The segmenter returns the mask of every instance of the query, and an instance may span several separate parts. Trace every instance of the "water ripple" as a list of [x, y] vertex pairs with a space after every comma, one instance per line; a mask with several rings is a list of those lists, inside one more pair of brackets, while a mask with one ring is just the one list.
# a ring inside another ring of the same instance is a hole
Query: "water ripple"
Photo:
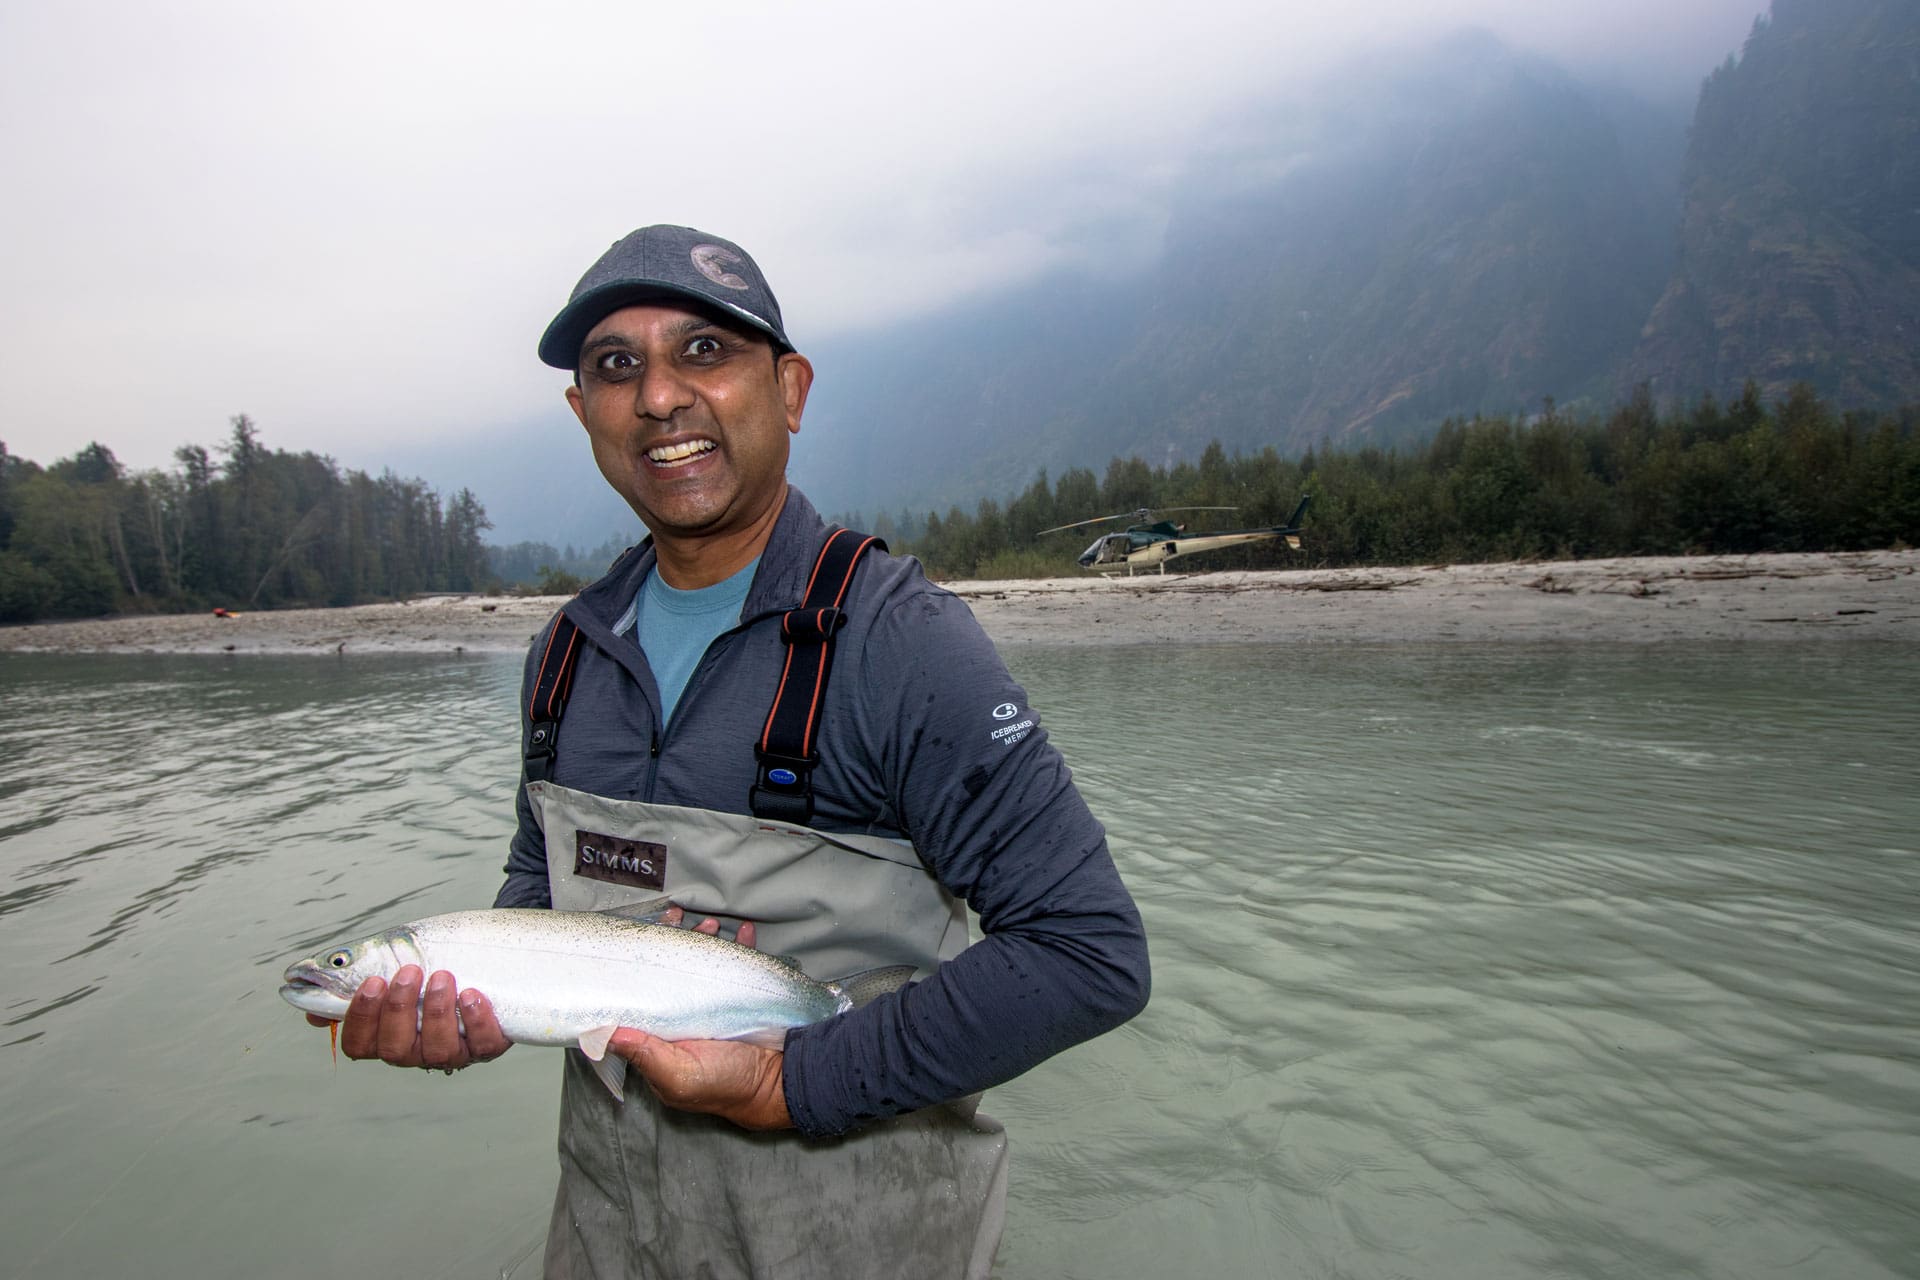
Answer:
[[[1137, 656], [1031, 651], [1015, 664], [1088, 794], [1148, 919], [1156, 963], [1156, 999], [1131, 1039], [1086, 1050], [1135, 1065], [1124, 1122], [1078, 1127], [1016, 1168], [1016, 1204], [1042, 1186], [1049, 1213], [1095, 1186], [1103, 1227], [1036, 1246], [1015, 1234], [1005, 1274], [1151, 1274], [1108, 1237], [1117, 1221], [1147, 1222], [1167, 1249], [1198, 1260], [1253, 1243], [1227, 1222], [1250, 1203], [1273, 1224], [1258, 1259], [1229, 1258], [1227, 1274], [1467, 1275], [1897, 1275], [1920, 1247], [1920, 853], [1920, 807], [1895, 747], [1920, 727], [1920, 678], [1897, 658], [1841, 671], [1814, 654], [1774, 654], [1760, 671], [1748, 652], [1665, 655], [1513, 649], [1444, 652], [1384, 647], [1361, 651], [1184, 653], [1142, 678]], [[1083, 1069], [1068, 1078], [1033, 1076], [995, 1093], [1001, 1111], [1040, 1119], [1101, 1084]], [[1245, 1187], [1251, 1201], [1218, 1195], [1224, 1182]], [[1142, 1081], [1179, 1081], [1174, 1097]]]
[[[1920, 671], [1901, 653], [1810, 650], [1272, 646], [1143, 656], [1137, 651], [1018, 651], [1012, 663], [1075, 771], [1146, 917], [1155, 959], [1155, 1001], [1139, 1020], [989, 1095], [1016, 1151], [1003, 1277], [1318, 1276], [1338, 1277], [1905, 1276], [1920, 1253], [1920, 800], [1907, 760], [1920, 732]], [[0, 1218], [31, 1260], [61, 1230], [63, 1275], [139, 1269], [111, 1243], [125, 1237], [183, 1274], [257, 1275], [285, 1259], [275, 1186], [353, 1182], [374, 1205], [411, 1193], [420, 1167], [457, 1160], [470, 1178], [524, 1179], [486, 1202], [534, 1204], [526, 1221], [491, 1230], [501, 1259], [522, 1252], [550, 1187], [552, 1074], [516, 1055], [452, 1082], [395, 1081], [327, 1063], [326, 1046], [271, 996], [287, 960], [398, 918], [487, 901], [504, 859], [514, 781], [514, 662], [64, 660], [0, 661], [0, 753], [26, 764], [0, 779], [0, 1023], [24, 1032], [1, 1043], [0, 1099], [11, 1177]], [[470, 1217], [454, 1214], [298, 1243], [315, 1268], [350, 1273], [470, 1253]], [[151, 1151], [171, 1176], [91, 1208], [87, 1232], [68, 1224]], [[211, 1203], [235, 1226], [220, 1255], [182, 1226]], [[473, 1114], [489, 1115], [486, 1144], [520, 1142], [499, 1164], [477, 1158]], [[366, 1161], [368, 1135], [406, 1159]], [[123, 1068], [131, 1033], [140, 1059], [136, 1088]]]

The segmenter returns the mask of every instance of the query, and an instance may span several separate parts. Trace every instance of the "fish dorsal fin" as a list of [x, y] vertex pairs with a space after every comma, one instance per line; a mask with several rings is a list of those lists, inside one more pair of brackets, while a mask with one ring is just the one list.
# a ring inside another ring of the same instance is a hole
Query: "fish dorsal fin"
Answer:
[[847, 998], [849, 1003], [846, 1008], [858, 1008], [878, 997], [898, 989], [911, 981], [915, 970], [910, 964], [877, 968], [856, 973], [827, 984], [829, 988]]
[[661, 895], [620, 906], [600, 908], [598, 913], [640, 923], [660, 923], [665, 913], [675, 905], [668, 896]]

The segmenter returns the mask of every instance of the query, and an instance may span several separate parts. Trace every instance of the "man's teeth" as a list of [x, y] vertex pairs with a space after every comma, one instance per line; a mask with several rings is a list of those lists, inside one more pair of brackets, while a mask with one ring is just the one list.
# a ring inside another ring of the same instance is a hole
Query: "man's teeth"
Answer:
[[710, 451], [717, 447], [712, 441], [698, 440], [682, 443], [660, 446], [648, 451], [647, 456], [651, 462], [664, 465], [680, 463]]

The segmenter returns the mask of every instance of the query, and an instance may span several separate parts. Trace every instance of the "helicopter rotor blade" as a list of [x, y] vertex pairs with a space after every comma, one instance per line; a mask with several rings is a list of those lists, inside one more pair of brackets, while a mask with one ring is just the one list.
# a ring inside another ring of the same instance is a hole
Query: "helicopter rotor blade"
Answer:
[[1121, 519], [1135, 518], [1138, 512], [1128, 512], [1112, 515], [1092, 518], [1038, 531], [1034, 536], [1039, 537], [1047, 534], [1080, 528], [1090, 525]]
[[1198, 511], [1233, 511], [1239, 508], [1231, 506], [1174, 506], [1170, 507], [1140, 508], [1128, 512], [1092, 518], [1038, 531], [1034, 536], [1039, 537], [1052, 533], [1065, 531], [1117, 520], [1128, 519], [1144, 524], [1155, 512]]

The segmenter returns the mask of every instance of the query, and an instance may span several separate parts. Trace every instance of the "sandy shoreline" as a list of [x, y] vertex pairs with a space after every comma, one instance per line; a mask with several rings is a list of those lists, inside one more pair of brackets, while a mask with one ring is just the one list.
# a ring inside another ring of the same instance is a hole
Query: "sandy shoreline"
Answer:
[[[1260, 642], [1650, 642], [1700, 640], [1920, 640], [1920, 550], [1831, 554], [1643, 558], [1395, 568], [1275, 571], [950, 583], [998, 643], [1056, 645]], [[408, 602], [333, 609], [127, 617], [0, 628], [0, 652], [305, 654], [522, 652], [564, 597], [446, 596]]]

